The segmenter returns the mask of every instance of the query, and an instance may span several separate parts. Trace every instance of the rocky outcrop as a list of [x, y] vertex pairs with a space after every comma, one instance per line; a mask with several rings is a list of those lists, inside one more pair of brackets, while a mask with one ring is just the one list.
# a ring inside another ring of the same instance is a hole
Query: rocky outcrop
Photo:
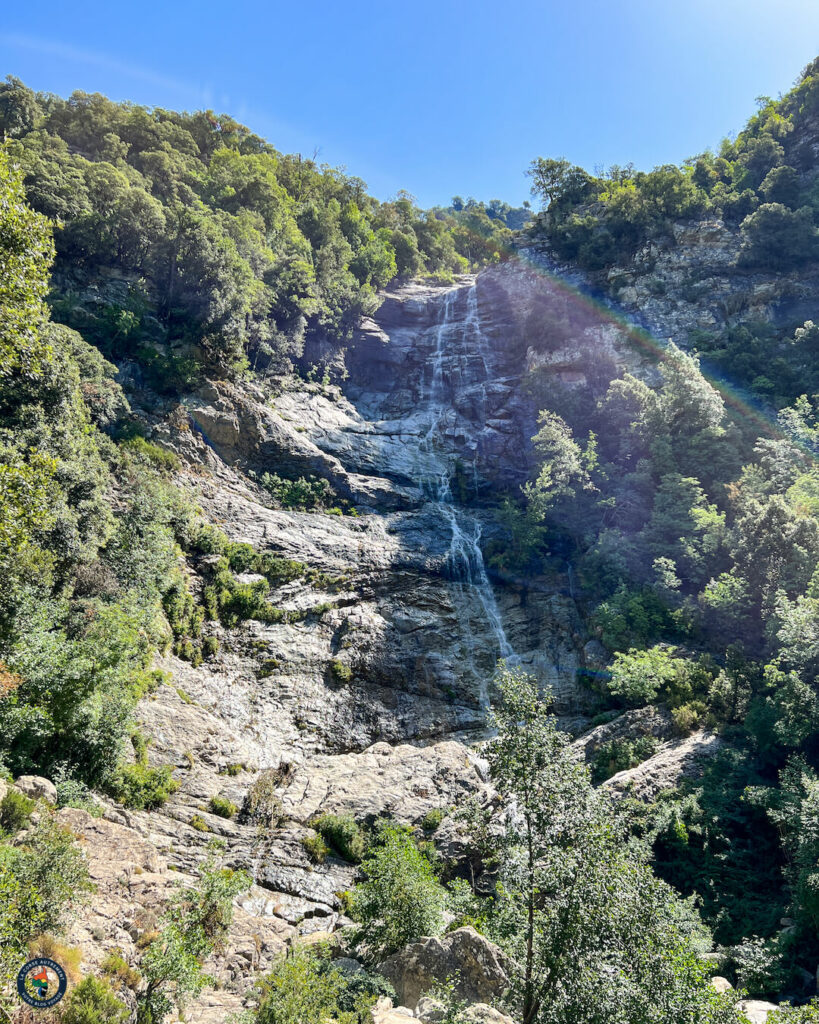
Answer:
[[14, 788], [27, 797], [34, 800], [42, 799], [53, 805], [57, 803], [57, 790], [53, 782], [40, 776], [25, 775], [19, 777], [14, 784]]
[[737, 1008], [747, 1019], [752, 1024], [766, 1024], [769, 1014], [774, 1011], [781, 1008], [777, 1005], [763, 1000], [751, 999], [747, 999], [738, 1001]]
[[[431, 810], [456, 806], [472, 795], [491, 800], [483, 764], [469, 743], [483, 736], [498, 656], [512, 656], [553, 690], [558, 710], [575, 715], [586, 707], [576, 671], [586, 663], [584, 628], [566, 575], [558, 571], [525, 584], [497, 577], [484, 559], [485, 542], [497, 529], [491, 506], [499, 488], [518, 488], [528, 468], [536, 411], [521, 381], [543, 354], [532, 291], [538, 273], [509, 266], [460, 281], [455, 289], [406, 283], [390, 292], [375, 319], [364, 323], [348, 347], [344, 386], [284, 380], [273, 398], [257, 384], [206, 383], [175, 405], [131, 394], [157, 441], [180, 456], [179, 483], [227, 537], [302, 564], [300, 576], [272, 589], [267, 600], [284, 613], [274, 622], [247, 621], [231, 630], [209, 621], [205, 631], [220, 641], [219, 652], [198, 667], [169, 655], [158, 663], [168, 677], [137, 710], [152, 764], [171, 764], [179, 787], [159, 812], [128, 812], [105, 803], [102, 819], [72, 810], [69, 825], [81, 836], [101, 891], [99, 902], [76, 926], [76, 939], [93, 964], [114, 944], [130, 956], [177, 883], [191, 884], [213, 838], [224, 843], [226, 864], [250, 871], [256, 884], [237, 904], [227, 952], [214, 971], [221, 988], [207, 991], [188, 1008], [188, 1019], [215, 1023], [239, 1008], [250, 983], [289, 942], [329, 934], [345, 923], [340, 895], [355, 883], [357, 869], [332, 856], [313, 864], [303, 844], [315, 815], [332, 811], [367, 821], [386, 814], [415, 825]], [[463, 997], [487, 1006], [475, 1020], [496, 1020], [488, 1006], [508, 983], [500, 950], [468, 928], [412, 946], [405, 963], [385, 967], [401, 978], [400, 1002], [413, 1009], [424, 987], [460, 972]], [[259, 482], [264, 472], [291, 477], [317, 475], [328, 481], [349, 514], [281, 509]], [[590, 322], [580, 344], [562, 334], [562, 355], [549, 368], [566, 382], [585, 380], [596, 345], [601, 375], [628, 351], [617, 331], [596, 335]], [[260, 781], [271, 788], [270, 826], [213, 813], [214, 797], [241, 808]], [[204, 587], [215, 559], [206, 555], [188, 564], [192, 589]], [[311, 340], [311, 358], [339, 362], [338, 347]]]
[[456, 994], [471, 1003], [490, 1003], [501, 997], [509, 983], [509, 965], [506, 957], [498, 947], [470, 927], [461, 927], [441, 938], [425, 938], [407, 946], [381, 963], [377, 970], [394, 986], [400, 1003], [415, 1006], [424, 994], [437, 985], [444, 985], [453, 979]]
[[666, 742], [656, 753], [638, 766], [617, 773], [603, 784], [614, 796], [628, 795], [646, 801], [654, 800], [661, 791], [677, 787], [684, 778], [696, 778], [702, 774], [709, 760], [725, 748], [725, 741], [715, 734], [700, 729], [690, 736]]

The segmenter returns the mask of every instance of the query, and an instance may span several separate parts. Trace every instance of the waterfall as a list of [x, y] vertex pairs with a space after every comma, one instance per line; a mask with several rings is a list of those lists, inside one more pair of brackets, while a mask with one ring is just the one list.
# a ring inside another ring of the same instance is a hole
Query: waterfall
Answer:
[[[438, 322], [434, 329], [435, 345], [429, 361], [431, 369], [429, 383], [423, 390], [425, 428], [419, 444], [419, 482], [431, 506], [437, 513], [450, 536], [447, 565], [462, 631], [470, 650], [471, 666], [480, 682], [479, 697], [484, 708], [489, 706], [489, 688], [486, 673], [475, 667], [473, 638], [476, 630], [488, 630], [494, 642], [497, 658], [515, 660], [515, 652], [507, 637], [500, 612], [487, 571], [481, 547], [482, 526], [478, 517], [457, 504], [450, 485], [456, 462], [455, 455], [447, 453], [446, 422], [455, 412], [453, 401], [456, 378], [468, 377], [470, 363], [475, 366], [475, 356], [482, 363], [483, 377], [475, 384], [484, 389], [490, 374], [491, 352], [480, 327], [476, 287], [473, 283], [467, 294], [465, 319], [458, 320], [455, 311], [461, 289], [450, 290], [444, 297]], [[481, 621], [476, 623], [473, 613], [476, 597]], [[477, 465], [474, 471], [475, 490], [477, 494]], [[460, 352], [452, 341], [460, 341]]]

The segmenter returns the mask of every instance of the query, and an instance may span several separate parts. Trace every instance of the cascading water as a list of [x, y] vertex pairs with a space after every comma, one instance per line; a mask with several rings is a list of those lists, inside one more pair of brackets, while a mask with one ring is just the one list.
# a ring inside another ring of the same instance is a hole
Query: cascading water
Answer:
[[[479, 697], [484, 707], [489, 706], [489, 688], [486, 673], [475, 667], [474, 640], [476, 633], [485, 633], [487, 626], [494, 641], [498, 658], [515, 661], [515, 653], [507, 637], [500, 612], [487, 571], [480, 543], [483, 529], [478, 518], [455, 502], [451, 483], [456, 464], [455, 456], [447, 452], [446, 431], [447, 420], [454, 412], [454, 394], [457, 384], [466, 378], [473, 387], [484, 388], [489, 377], [491, 353], [480, 327], [476, 285], [472, 285], [466, 296], [466, 315], [460, 322], [454, 315], [462, 290], [457, 289], [446, 293], [435, 330], [435, 344], [430, 359], [430, 379], [423, 396], [426, 430], [421, 435], [418, 464], [420, 485], [451, 536], [447, 559], [448, 572], [452, 582], [456, 608], [465, 642], [470, 652], [471, 667], [479, 682]], [[477, 360], [482, 366], [482, 379], [469, 381], [470, 367], [475, 367]], [[475, 467], [475, 486], [477, 492], [477, 467]]]

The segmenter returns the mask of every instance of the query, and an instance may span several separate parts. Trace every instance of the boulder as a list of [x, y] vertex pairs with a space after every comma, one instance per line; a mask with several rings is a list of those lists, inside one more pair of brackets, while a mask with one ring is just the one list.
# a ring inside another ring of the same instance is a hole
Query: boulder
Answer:
[[712, 987], [716, 989], [717, 992], [722, 993], [733, 989], [732, 985], [726, 978], [719, 976], [714, 976], [711, 980]]
[[394, 987], [400, 1002], [415, 1006], [423, 994], [438, 984], [446, 984], [449, 979], [456, 978], [455, 994], [471, 1003], [495, 1001], [508, 986], [509, 962], [504, 953], [493, 943], [468, 925], [439, 938], [424, 938], [407, 946], [381, 963], [377, 969]]
[[483, 1003], [478, 1003], [470, 1006], [464, 1011], [463, 1020], [472, 1024], [515, 1024], [515, 1022], [509, 1017], [490, 1006]]
[[4, 779], [0, 778], [0, 800], [2, 800], [5, 796], [8, 791], [8, 786]]
[[404, 1006], [394, 1007], [391, 999], [380, 996], [372, 1010], [372, 1016], [373, 1024], [406, 1024], [408, 1019], [414, 1019], [414, 1015], [412, 1010]]
[[54, 806], [57, 802], [57, 793], [55, 784], [42, 776], [24, 775], [17, 779], [13, 786], [20, 792], [31, 799], [43, 799]]
[[747, 999], [739, 1001], [736, 1008], [743, 1013], [751, 1024], [766, 1024], [768, 1017], [771, 1012], [780, 1008], [777, 1005], [766, 1001], [754, 999]]
[[415, 1008], [415, 1016], [426, 1024], [438, 1024], [445, 1019], [446, 1011], [446, 1007], [440, 1001], [428, 996], [422, 996]]

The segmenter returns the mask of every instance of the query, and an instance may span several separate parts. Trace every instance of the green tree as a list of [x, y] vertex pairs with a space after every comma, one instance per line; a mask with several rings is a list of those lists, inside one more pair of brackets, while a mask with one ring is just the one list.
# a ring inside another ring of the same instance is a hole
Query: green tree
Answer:
[[380, 842], [361, 863], [367, 879], [353, 890], [351, 902], [351, 916], [360, 923], [360, 934], [368, 955], [375, 960], [383, 958], [422, 936], [438, 934], [442, 930], [446, 893], [438, 881], [431, 863], [419, 850], [408, 830], [392, 823], [383, 826]]
[[498, 894], [498, 931], [517, 965], [512, 997], [523, 1024], [601, 1024], [613, 1020], [633, 1022], [728, 1022], [734, 1019], [733, 1003], [716, 995], [698, 958], [699, 934], [689, 908], [679, 903], [669, 888], [653, 877], [647, 863], [648, 852], [627, 840], [604, 795], [591, 787], [588, 768], [570, 754], [568, 737], [559, 731], [532, 678], [519, 669], [504, 668], [498, 677], [501, 702], [493, 712], [497, 735], [487, 749], [491, 775], [505, 806]]

